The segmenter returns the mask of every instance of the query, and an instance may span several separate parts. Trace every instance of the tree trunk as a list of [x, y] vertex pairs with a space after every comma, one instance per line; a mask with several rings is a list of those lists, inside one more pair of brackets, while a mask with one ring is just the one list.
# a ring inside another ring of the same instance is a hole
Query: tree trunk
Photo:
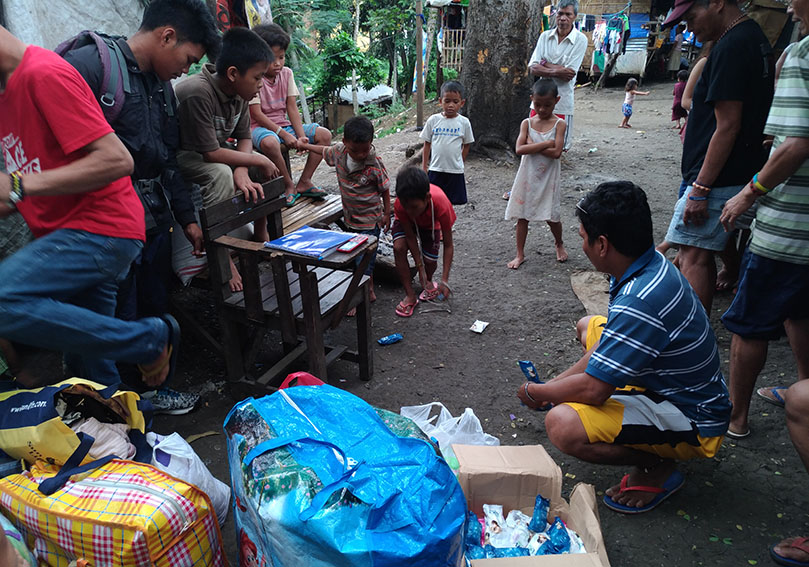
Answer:
[[468, 14], [461, 78], [467, 92], [466, 114], [470, 119], [476, 139], [474, 150], [484, 151], [482, 146], [513, 149], [520, 127], [521, 121], [528, 116], [530, 103], [530, 90], [533, 79], [528, 70], [529, 58], [536, 44], [541, 28], [541, 17], [544, 1], [506, 0], [470, 0]]

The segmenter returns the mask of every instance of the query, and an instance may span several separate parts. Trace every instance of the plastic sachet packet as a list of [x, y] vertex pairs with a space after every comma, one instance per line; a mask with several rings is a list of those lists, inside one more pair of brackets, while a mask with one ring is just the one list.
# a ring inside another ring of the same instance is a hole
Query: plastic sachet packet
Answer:
[[527, 380], [532, 382], [539, 383], [543, 383], [539, 378], [538, 373], [532, 361], [526, 360], [519, 360], [518, 363], [521, 369]]
[[468, 549], [476, 546], [480, 548], [483, 538], [482, 527], [477, 516], [472, 511], [468, 511], [466, 524], [466, 537], [465, 544]]
[[541, 495], [537, 495], [532, 517], [528, 525], [528, 529], [533, 532], [537, 533], [546, 531], [548, 525], [547, 520], [550, 502]]
[[546, 555], [570, 553], [571, 545], [571, 541], [566, 527], [559, 517], [557, 516], [547, 531], [548, 539], [538, 549], [536, 555]]
[[506, 519], [506, 525], [511, 531], [511, 539], [513, 547], [527, 548], [530, 537], [528, 525], [531, 521], [530, 517], [520, 511], [515, 509], [510, 511]]
[[494, 547], [501, 548], [512, 547], [512, 531], [506, 524], [503, 514], [503, 507], [500, 505], [491, 505], [483, 504], [483, 510], [484, 514], [486, 531], [484, 537], [484, 543], [488, 544]]
[[530, 551], [526, 548], [520, 547], [498, 548], [488, 545], [484, 550], [486, 553], [486, 558], [498, 558], [517, 557], [530, 556]]

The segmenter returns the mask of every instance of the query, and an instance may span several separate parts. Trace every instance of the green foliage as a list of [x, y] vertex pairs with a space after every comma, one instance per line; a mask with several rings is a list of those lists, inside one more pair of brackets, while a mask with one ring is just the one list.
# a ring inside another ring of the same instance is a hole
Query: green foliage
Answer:
[[352, 70], [356, 70], [359, 84], [366, 89], [371, 89], [384, 79], [384, 72], [380, 61], [360, 52], [350, 35], [344, 31], [340, 31], [324, 41], [322, 53], [324, 64], [315, 81], [314, 90], [315, 96], [321, 100], [325, 101], [349, 82]]

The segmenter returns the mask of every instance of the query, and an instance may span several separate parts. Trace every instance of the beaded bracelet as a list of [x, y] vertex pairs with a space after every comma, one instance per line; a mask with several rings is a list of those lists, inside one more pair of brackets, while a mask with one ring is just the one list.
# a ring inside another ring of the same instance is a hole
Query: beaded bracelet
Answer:
[[750, 183], [755, 191], [759, 192], [760, 194], [765, 195], [771, 191], [771, 189], [767, 188], [762, 184], [758, 180], [758, 173], [756, 173]]
[[16, 209], [16, 204], [24, 198], [24, 190], [21, 175], [17, 172], [10, 173], [11, 188], [9, 194], [9, 204]]
[[693, 188], [701, 191], [709, 193], [712, 189], [713, 188], [698, 183], [693, 181], [692, 186]]

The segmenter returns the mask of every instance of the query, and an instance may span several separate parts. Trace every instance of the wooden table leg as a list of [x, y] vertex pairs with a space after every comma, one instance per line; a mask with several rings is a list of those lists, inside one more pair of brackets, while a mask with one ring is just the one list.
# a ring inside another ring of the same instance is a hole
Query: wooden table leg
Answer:
[[309, 271], [305, 265], [297, 265], [293, 260], [294, 270], [298, 272], [301, 290], [301, 295], [306, 332], [307, 348], [307, 355], [309, 362], [309, 372], [327, 383], [327, 372], [325, 358], [325, 347], [323, 333], [323, 327], [320, 310], [320, 304], [317, 277], [313, 271]]
[[357, 307], [356, 316], [358, 351], [358, 361], [360, 373], [360, 379], [364, 381], [370, 380], [373, 375], [373, 342], [371, 336], [372, 330], [371, 326], [370, 305], [370, 282], [368, 282], [359, 289], [362, 294], [362, 300]]

